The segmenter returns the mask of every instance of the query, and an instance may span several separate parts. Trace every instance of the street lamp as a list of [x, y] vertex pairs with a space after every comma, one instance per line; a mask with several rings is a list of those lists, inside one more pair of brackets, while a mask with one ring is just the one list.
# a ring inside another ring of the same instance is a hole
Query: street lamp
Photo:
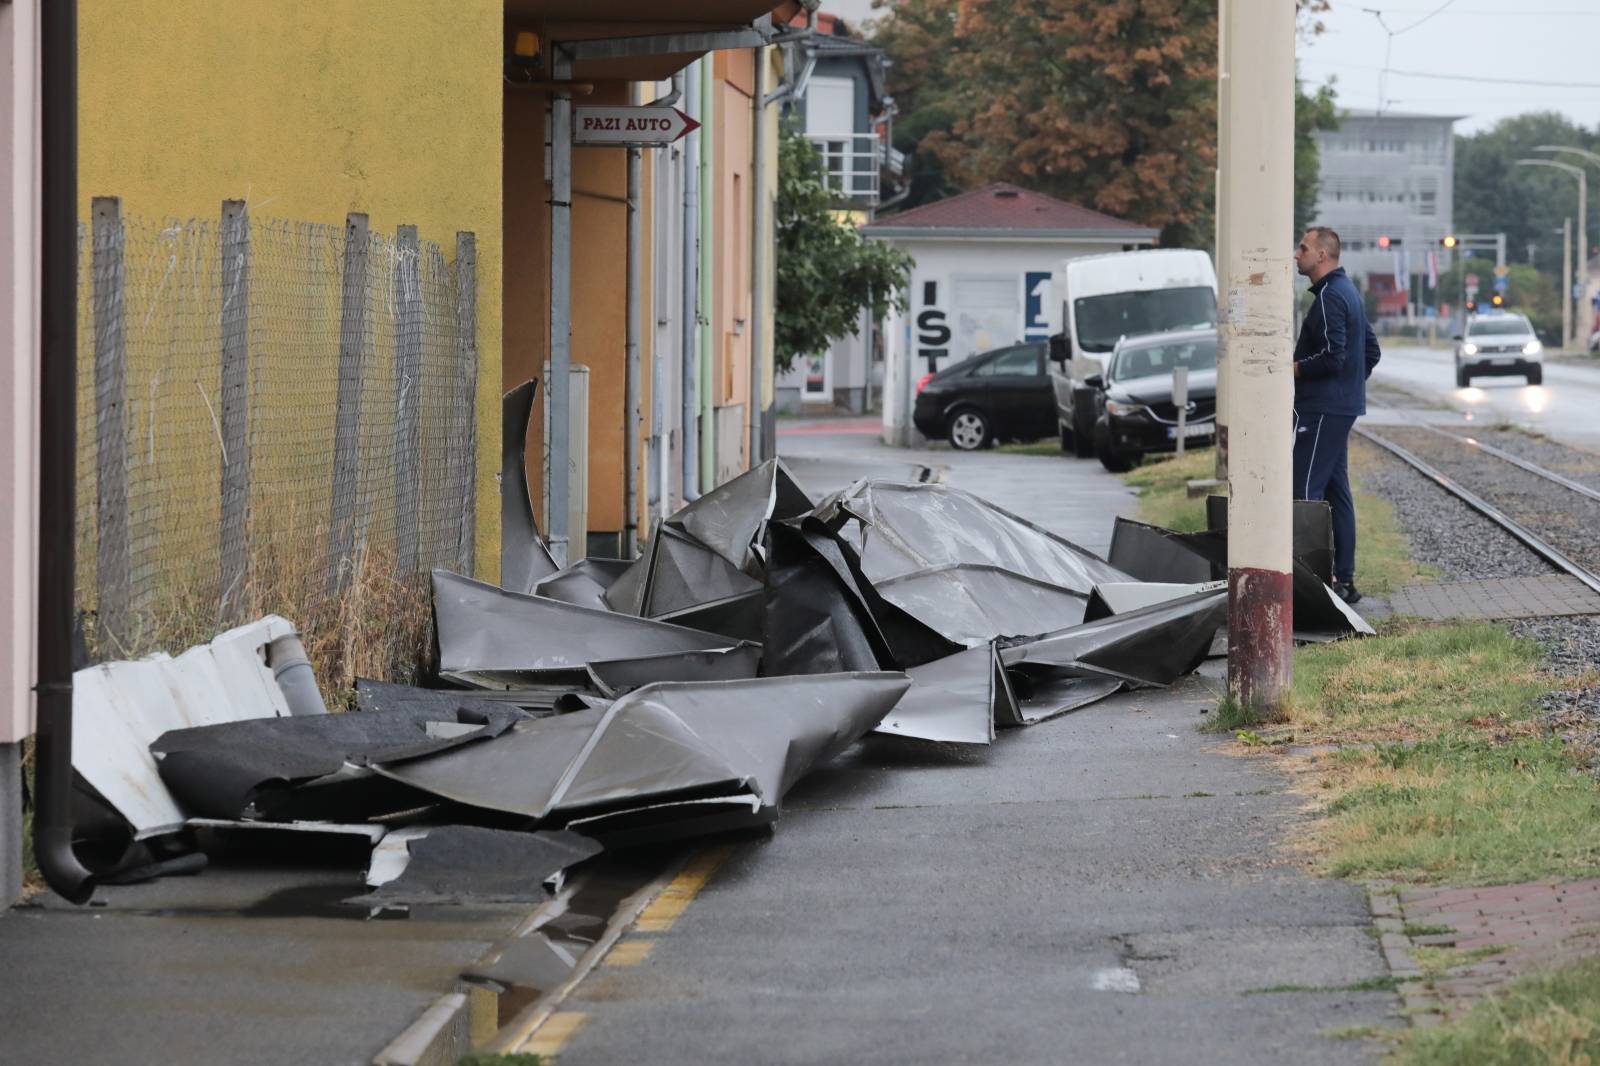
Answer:
[[[1579, 254], [1578, 277], [1581, 297], [1574, 301], [1580, 304], [1574, 315], [1575, 331], [1575, 338], [1586, 347], [1587, 337], [1581, 325], [1583, 300], [1587, 300], [1589, 288], [1589, 247], [1586, 230], [1584, 223], [1580, 222], [1577, 244]], [[1570, 153], [1592, 164], [1600, 164], [1600, 154], [1590, 150], [1571, 146], [1551, 145], [1540, 145], [1533, 149], [1537, 151]]]
[[[1587, 233], [1587, 175], [1584, 168], [1570, 164], [1546, 159], [1518, 159], [1515, 164], [1519, 166], [1540, 166], [1560, 170], [1576, 176], [1578, 183], [1579, 198], [1578, 211], [1578, 231], [1580, 235]], [[1580, 252], [1577, 274], [1581, 291], [1587, 292], [1587, 255]], [[1569, 346], [1577, 343], [1576, 332], [1566, 339]], [[1573, 299], [1572, 292], [1563, 293], [1563, 299], [1569, 301]], [[1579, 240], [1580, 247], [1587, 245], [1585, 240]]]

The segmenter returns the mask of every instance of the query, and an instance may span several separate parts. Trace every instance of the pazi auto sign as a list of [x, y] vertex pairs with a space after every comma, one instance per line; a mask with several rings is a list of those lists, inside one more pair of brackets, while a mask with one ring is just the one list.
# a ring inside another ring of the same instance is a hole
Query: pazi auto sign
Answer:
[[625, 106], [580, 106], [574, 108], [573, 143], [579, 145], [660, 146], [674, 142], [699, 126], [698, 122], [675, 107]]

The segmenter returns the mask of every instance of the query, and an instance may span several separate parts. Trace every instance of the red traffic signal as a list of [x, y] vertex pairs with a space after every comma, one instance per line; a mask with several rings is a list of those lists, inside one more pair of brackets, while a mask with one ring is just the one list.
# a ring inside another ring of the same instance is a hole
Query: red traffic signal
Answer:
[[1381, 249], [1388, 249], [1391, 245], [1391, 238], [1387, 235], [1380, 235], [1377, 240], [1378, 247]]

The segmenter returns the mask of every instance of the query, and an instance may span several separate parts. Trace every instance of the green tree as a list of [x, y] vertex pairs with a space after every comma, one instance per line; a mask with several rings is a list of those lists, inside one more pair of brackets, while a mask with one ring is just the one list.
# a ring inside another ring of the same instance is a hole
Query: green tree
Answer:
[[[1532, 264], [1553, 277], [1560, 277], [1563, 218], [1577, 219], [1577, 182], [1570, 176], [1550, 168], [1516, 166], [1517, 158], [1549, 158], [1575, 163], [1580, 160], [1532, 151], [1538, 145], [1569, 145], [1600, 152], [1600, 136], [1554, 112], [1535, 112], [1511, 117], [1478, 134], [1456, 137], [1454, 176], [1454, 225], [1460, 233], [1507, 233], [1508, 259], [1528, 262], [1530, 245], [1533, 249]], [[1600, 227], [1600, 218], [1590, 217], [1587, 247], [1593, 250]], [[1591, 169], [1591, 182], [1600, 176]]]
[[865, 240], [853, 225], [836, 217], [820, 158], [810, 142], [786, 126], [780, 131], [778, 192], [775, 219], [777, 236], [775, 362], [778, 370], [787, 370], [797, 357], [823, 350], [834, 340], [857, 332], [861, 309], [869, 309], [875, 319], [884, 317], [893, 307], [903, 310], [908, 306], [906, 293], [913, 261], [909, 255], [886, 244]]
[[[1559, 275], [1543, 272], [1526, 263], [1510, 263], [1508, 269], [1505, 308], [1528, 316], [1541, 340], [1552, 347], [1561, 345], [1562, 312]], [[1479, 279], [1478, 301], [1481, 307], [1488, 307], [1493, 293], [1493, 258], [1458, 259], [1454, 266], [1439, 275], [1437, 301], [1451, 306], [1450, 324], [1452, 332], [1458, 331], [1464, 296], [1465, 275], [1476, 274]]]
[[1319, 131], [1338, 129], [1339, 119], [1333, 83], [1323, 84], [1308, 94], [1303, 82], [1297, 81], [1295, 119], [1294, 204], [1294, 232], [1297, 237], [1311, 224], [1320, 189], [1320, 161], [1319, 150], [1314, 134]]

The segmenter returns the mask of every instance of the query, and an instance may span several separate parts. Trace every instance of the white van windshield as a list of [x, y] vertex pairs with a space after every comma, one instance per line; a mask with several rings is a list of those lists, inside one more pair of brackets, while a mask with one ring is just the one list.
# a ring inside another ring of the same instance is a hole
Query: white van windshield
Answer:
[[1075, 342], [1084, 352], [1110, 352], [1120, 337], [1205, 328], [1216, 325], [1216, 294], [1210, 286], [1201, 286], [1127, 292], [1080, 298], [1074, 301]]

